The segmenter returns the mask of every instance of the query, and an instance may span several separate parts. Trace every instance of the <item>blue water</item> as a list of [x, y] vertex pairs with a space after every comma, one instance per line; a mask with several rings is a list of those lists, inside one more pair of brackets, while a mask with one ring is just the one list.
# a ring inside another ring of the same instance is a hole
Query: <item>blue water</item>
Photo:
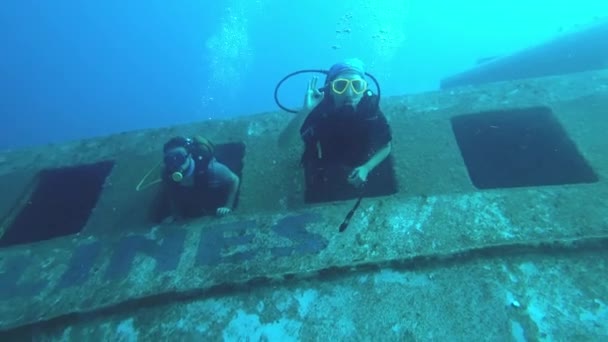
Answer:
[[[334, 62], [347, 57], [361, 57], [368, 65], [368, 70], [381, 81], [384, 96], [435, 90], [441, 78], [471, 67], [481, 58], [504, 55], [547, 40], [563, 32], [608, 16], [608, 2], [580, 0], [574, 8], [571, 1], [528, 1], [516, 0], [501, 2], [463, 0], [456, 2], [433, 0], [393, 1], [283, 1], [279, 0], [177, 1], [81, 1], [71, 0], [41, 1], [5, 0], [0, 8], [0, 149], [58, 142], [131, 130], [249, 114], [277, 109], [272, 98], [275, 83], [287, 73], [304, 68], [327, 68]], [[281, 98], [290, 108], [300, 104], [307, 76], [293, 78], [282, 90]]]

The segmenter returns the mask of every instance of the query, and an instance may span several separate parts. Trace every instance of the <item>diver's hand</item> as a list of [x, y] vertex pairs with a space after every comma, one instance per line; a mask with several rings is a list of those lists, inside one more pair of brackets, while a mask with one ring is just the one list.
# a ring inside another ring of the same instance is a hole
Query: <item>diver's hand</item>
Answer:
[[365, 166], [359, 166], [354, 169], [351, 173], [348, 178], [348, 182], [352, 185], [356, 187], [359, 187], [363, 185], [367, 180], [369, 169]]
[[304, 106], [304, 110], [309, 112], [313, 110], [323, 99], [325, 95], [325, 93], [319, 90], [317, 86], [318, 77], [315, 76], [309, 81], [305, 97]]
[[224, 216], [230, 213], [231, 211], [231, 209], [226, 207], [218, 207], [216, 211], [216, 215], [222, 217], [220, 216]]

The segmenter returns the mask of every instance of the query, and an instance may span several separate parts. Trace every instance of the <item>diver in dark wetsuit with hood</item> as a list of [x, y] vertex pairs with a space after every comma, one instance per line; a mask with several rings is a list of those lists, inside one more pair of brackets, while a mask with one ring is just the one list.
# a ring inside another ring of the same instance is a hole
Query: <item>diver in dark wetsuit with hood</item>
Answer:
[[307, 172], [307, 189], [314, 188], [314, 193], [307, 194], [307, 201], [315, 201], [315, 197], [325, 197], [322, 193], [348, 183], [355, 188], [363, 187], [371, 171], [389, 156], [391, 149], [391, 130], [386, 118], [380, 110], [377, 96], [368, 89], [363, 63], [358, 59], [350, 59], [333, 65], [329, 71], [323, 88], [318, 89], [316, 76], [309, 83], [305, 98], [304, 107], [290, 123], [291, 127], [299, 127], [300, 136], [305, 144], [305, 150], [302, 156], [302, 164]]

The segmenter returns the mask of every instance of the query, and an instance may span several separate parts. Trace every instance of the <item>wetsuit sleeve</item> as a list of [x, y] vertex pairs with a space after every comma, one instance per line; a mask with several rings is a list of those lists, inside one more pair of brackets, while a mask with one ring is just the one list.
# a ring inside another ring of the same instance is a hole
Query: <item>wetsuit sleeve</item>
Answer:
[[376, 152], [388, 144], [392, 139], [392, 134], [391, 129], [386, 118], [380, 109], [378, 109], [375, 114], [369, 118], [370, 122], [370, 134], [369, 138], [370, 148], [372, 152]]

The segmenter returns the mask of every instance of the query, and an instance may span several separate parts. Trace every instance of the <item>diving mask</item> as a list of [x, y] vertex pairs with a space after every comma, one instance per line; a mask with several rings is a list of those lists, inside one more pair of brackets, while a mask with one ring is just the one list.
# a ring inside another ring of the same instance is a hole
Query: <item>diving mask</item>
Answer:
[[333, 92], [340, 95], [346, 92], [350, 86], [354, 94], [359, 95], [367, 90], [367, 82], [363, 79], [355, 79], [339, 78], [331, 81], [331, 87]]

